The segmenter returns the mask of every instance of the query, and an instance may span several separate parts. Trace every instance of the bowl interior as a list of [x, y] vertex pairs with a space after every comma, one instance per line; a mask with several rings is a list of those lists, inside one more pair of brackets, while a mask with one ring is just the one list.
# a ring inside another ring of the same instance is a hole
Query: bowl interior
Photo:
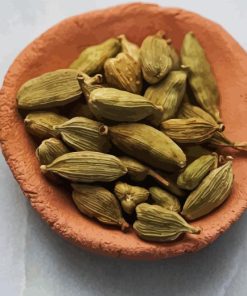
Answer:
[[80, 15], [67, 19], [55, 26], [35, 40], [17, 57], [6, 76], [1, 93], [0, 107], [1, 113], [1, 137], [3, 153], [23, 191], [30, 201], [32, 205], [51, 226], [55, 230], [61, 235], [82, 247], [116, 256], [124, 256], [134, 258], [163, 258], [197, 250], [205, 246], [230, 226], [232, 222], [236, 221], [247, 206], [246, 186], [247, 172], [245, 155], [240, 153], [234, 161], [235, 184], [232, 194], [225, 204], [209, 215], [193, 223], [204, 228], [200, 236], [185, 235], [183, 239], [172, 243], [156, 244], [142, 241], [132, 232], [125, 234], [120, 231], [101, 226], [97, 223], [86, 218], [77, 211], [70, 198], [59, 186], [54, 186], [41, 175], [38, 162], [35, 156], [35, 146], [31, 138], [25, 131], [22, 119], [16, 109], [16, 92], [25, 81], [46, 72], [61, 68], [66, 68], [78, 55], [84, 47], [99, 43], [110, 37], [119, 35], [124, 33], [130, 40], [140, 44], [147, 34], [152, 34], [159, 30], [164, 30], [167, 37], [171, 38], [176, 49], [179, 49], [184, 35], [187, 31], [194, 31], [205, 50], [209, 61], [216, 77], [221, 97], [221, 113], [226, 126], [226, 134], [235, 139], [240, 141], [247, 137], [246, 112], [246, 103], [247, 63], [246, 54], [234, 40], [219, 26], [210, 21], [195, 14], [178, 9], [165, 9], [155, 5], [131, 4]]

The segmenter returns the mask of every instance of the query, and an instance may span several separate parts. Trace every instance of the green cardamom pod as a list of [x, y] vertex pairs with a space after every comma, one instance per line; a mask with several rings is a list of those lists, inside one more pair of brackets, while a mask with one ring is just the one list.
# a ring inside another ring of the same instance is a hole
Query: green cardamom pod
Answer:
[[115, 180], [127, 173], [127, 169], [121, 162], [118, 158], [112, 155], [98, 152], [90, 151], [83, 151], [81, 152], [73, 152], [65, 154], [55, 159], [51, 164], [47, 165], [42, 165], [40, 170], [44, 173], [48, 172], [52, 172], [57, 174], [71, 181], [78, 182], [92, 183], [93, 182], [110, 182]]
[[156, 129], [150, 126], [143, 124], [135, 123], [133, 124], [121, 124], [114, 126], [110, 127], [110, 134], [113, 144], [117, 146], [121, 150], [125, 153], [129, 155], [154, 167], [166, 170], [166, 166], [173, 165], [183, 168], [186, 164], [186, 157], [180, 147], [176, 144], [168, 137], [163, 133]]
[[42, 165], [50, 164], [52, 162], [58, 157], [64, 154], [69, 152], [68, 148], [65, 146], [61, 140], [54, 138], [50, 138], [43, 141], [42, 142], [36, 150], [36, 155]]
[[136, 206], [137, 219], [134, 223], [133, 227], [137, 233], [139, 237], [145, 240], [149, 241], [164, 242], [173, 241], [178, 238], [182, 234], [187, 232], [194, 234], [198, 234], [202, 231], [200, 228], [190, 225], [177, 213], [164, 208], [158, 205], [152, 205], [143, 203]]
[[59, 134], [60, 134], [64, 142], [69, 146], [73, 148], [77, 151], [89, 151], [108, 152], [111, 146], [109, 140], [108, 135], [108, 127], [105, 125], [96, 121], [83, 117], [75, 117], [63, 123], [64, 124], [54, 126], [54, 130]]
[[95, 218], [100, 222], [104, 224], [116, 226], [120, 227], [122, 231], [126, 231], [129, 227], [128, 223], [124, 219], [121, 212], [121, 209], [115, 196], [111, 192], [104, 188], [99, 186], [86, 185], [78, 184], [72, 184], [73, 190], [73, 195], [72, 193], [73, 200], [80, 212], [91, 218]]
[[22, 85], [17, 94], [17, 102], [18, 108], [33, 110], [36, 109], [48, 108], [65, 105], [77, 99], [81, 96], [82, 92], [79, 84], [77, 79], [78, 73], [76, 70], [66, 69], [62, 69], [46, 73], [42, 75], [27, 81]]
[[97, 74], [102, 72], [104, 64], [107, 59], [115, 56], [120, 52], [121, 48], [120, 41], [116, 38], [110, 38], [102, 43], [97, 45], [90, 46], [83, 50], [79, 56], [70, 66], [71, 69], [76, 69], [89, 75]]
[[127, 214], [132, 214], [134, 211], [136, 206], [141, 203], [146, 201], [147, 200], [149, 195], [149, 191], [146, 189], [142, 187], [129, 185], [129, 184], [121, 182], [117, 182], [116, 186], [115, 184], [114, 192], [116, 196], [120, 201], [123, 209]]
[[147, 36], [142, 43], [140, 51], [140, 55], [142, 66], [142, 71], [144, 78], [148, 83], [153, 84], [157, 83], [163, 79], [168, 73], [172, 68], [172, 60], [170, 56], [170, 49], [165, 39], [163, 39], [163, 32], [159, 31], [156, 35], [151, 36]]
[[179, 70], [181, 65], [180, 58], [178, 54], [170, 41], [169, 43], [167, 39], [167, 41], [170, 51], [170, 56], [172, 60], [172, 70]]
[[216, 168], [217, 168], [218, 162], [218, 156], [215, 152], [210, 155], [204, 155], [195, 160], [185, 168], [185, 170], [178, 176], [177, 183], [180, 188], [188, 190], [194, 190], [201, 182], [206, 175], [211, 171]]
[[206, 111], [212, 115], [217, 122], [223, 122], [220, 118], [218, 107], [219, 95], [215, 79], [212, 72], [210, 65], [207, 60], [204, 50], [195, 36], [191, 31], [185, 35], [182, 46], [181, 53], [181, 58], [182, 62], [185, 66], [189, 67], [189, 75], [188, 80], [198, 104]]
[[35, 136], [40, 139], [45, 139], [47, 138], [56, 136], [56, 134], [53, 128], [54, 125], [61, 124], [68, 120], [69, 119], [65, 117], [52, 112], [47, 112], [43, 111], [45, 112], [34, 112], [30, 113], [25, 117], [24, 122], [26, 128], [29, 133]]
[[109, 59], [105, 62], [104, 67], [105, 75], [108, 85], [114, 87], [118, 89], [127, 91], [136, 94], [140, 94], [142, 90], [142, 81], [141, 64], [130, 56], [129, 54], [125, 53], [118, 53], [117, 57]]
[[140, 48], [136, 44], [129, 41], [124, 34], [119, 36], [118, 35], [118, 40], [119, 38], [121, 44], [122, 52], [130, 55], [135, 61], [139, 62], [140, 60]]
[[177, 212], [180, 212], [181, 206], [179, 201], [177, 197], [158, 187], [150, 187], [149, 190], [151, 197], [154, 200], [155, 204], [159, 205], [169, 210]]
[[184, 205], [183, 209], [182, 214], [185, 218], [189, 220], [193, 220], [201, 217], [211, 212], [225, 201], [231, 192], [233, 181], [232, 162], [228, 161], [226, 164], [220, 167], [213, 170], [205, 177], [201, 183], [188, 197]]

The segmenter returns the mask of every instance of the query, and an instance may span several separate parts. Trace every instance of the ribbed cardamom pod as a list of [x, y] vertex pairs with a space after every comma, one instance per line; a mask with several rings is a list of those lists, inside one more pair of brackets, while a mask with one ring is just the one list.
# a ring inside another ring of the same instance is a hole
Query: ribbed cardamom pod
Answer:
[[150, 119], [153, 124], [158, 125], [163, 121], [174, 117], [177, 112], [180, 105], [185, 92], [186, 84], [187, 73], [184, 71], [171, 71], [164, 80], [155, 85], [148, 87], [146, 91], [144, 96], [152, 102], [153, 104], [163, 106], [163, 111], [162, 115], [156, 114]]
[[64, 154], [69, 152], [68, 148], [65, 146], [61, 140], [54, 138], [50, 138], [43, 141], [42, 142], [36, 150], [36, 155], [39, 160], [40, 164], [44, 165], [49, 164], [55, 160], [58, 157]]
[[64, 124], [54, 126], [54, 130], [59, 134], [60, 134], [64, 142], [69, 146], [73, 148], [77, 151], [89, 151], [108, 152], [111, 146], [108, 136], [108, 127], [105, 125], [96, 121], [83, 117], [75, 117], [63, 123]]
[[177, 213], [164, 208], [158, 205], [151, 205], [146, 203], [142, 203], [136, 207], [137, 219], [134, 223], [133, 227], [137, 233], [139, 237], [145, 240], [149, 241], [164, 242], [173, 241], [178, 238], [182, 234], [187, 232], [194, 234], [199, 234], [202, 230], [200, 228], [190, 225]]
[[206, 175], [218, 166], [218, 156], [215, 152], [210, 155], [204, 155], [200, 157], [195, 160], [185, 168], [185, 170], [178, 176], [177, 183], [180, 188], [188, 190], [194, 190], [201, 182]]
[[47, 111], [40, 112], [36, 111], [38, 112], [33, 112], [28, 114], [25, 118], [24, 121], [25, 127], [29, 133], [35, 136], [40, 139], [45, 139], [47, 138], [56, 136], [56, 134], [53, 128], [54, 125], [61, 124], [68, 120], [69, 119], [65, 117], [52, 112], [45, 112]]
[[170, 56], [170, 49], [166, 40], [162, 38], [164, 34], [162, 32], [158, 32], [158, 33], [152, 36], [147, 36], [142, 43], [140, 51], [140, 55], [142, 66], [142, 71], [144, 78], [148, 83], [153, 84], [157, 83], [163, 79], [172, 68], [172, 60]]
[[233, 181], [232, 162], [228, 161], [226, 164], [220, 167], [213, 170], [205, 177], [201, 183], [188, 197], [184, 205], [183, 209], [182, 214], [185, 218], [189, 220], [193, 220], [201, 217], [209, 213], [222, 204], [226, 200], [230, 193], [232, 188]]
[[73, 200], [80, 212], [91, 218], [95, 218], [100, 222], [104, 224], [116, 226], [120, 227], [122, 231], [126, 231], [129, 227], [128, 223], [124, 219], [122, 215], [120, 206], [115, 196], [111, 192], [104, 188], [99, 186], [86, 185], [78, 184], [72, 184], [73, 190], [73, 195], [72, 193]]
[[217, 122], [222, 122], [219, 114], [218, 105], [219, 99], [219, 95], [215, 79], [211, 69], [210, 65], [207, 60], [204, 50], [195, 36], [191, 31], [185, 35], [182, 46], [181, 52], [181, 56], [182, 64], [189, 67], [189, 75], [188, 80], [198, 104], [206, 111], [212, 115]]
[[183, 168], [186, 164], [186, 157], [180, 147], [176, 144], [168, 137], [163, 133], [156, 129], [148, 125], [135, 123], [136, 124], [121, 124], [114, 126], [110, 127], [110, 134], [113, 144], [117, 146], [120, 150], [129, 155], [154, 167], [166, 170], [166, 166], [173, 165]]
[[168, 42], [168, 41], [167, 39], [168, 44], [170, 51], [170, 56], [172, 60], [172, 70], [178, 70], [180, 69], [181, 61], [180, 63], [180, 58], [178, 54], [172, 44]]
[[167, 209], [172, 211], [179, 212], [181, 208], [180, 202], [179, 201], [177, 197], [158, 187], [150, 187], [149, 190], [151, 197], [154, 200], [155, 204], [159, 205]]
[[126, 37], [124, 34], [119, 36], [118, 37], [119, 41], [120, 40], [122, 52], [130, 55], [135, 61], [139, 62], [140, 60], [140, 50], [139, 46], [134, 43], [130, 42]]
[[160, 114], [163, 110], [161, 106], [156, 106], [151, 102], [147, 99], [139, 95], [134, 94], [124, 91], [113, 88], [99, 88], [93, 90], [90, 94], [88, 102], [90, 110], [94, 113], [96, 117], [102, 117], [111, 120], [121, 122], [134, 122], [139, 121], [146, 117], [156, 113]]
[[140, 94], [142, 90], [142, 81], [141, 64], [130, 56], [129, 54], [125, 53], [119, 53], [116, 58], [112, 58], [107, 60], [104, 65], [104, 69], [106, 80], [109, 86], [111, 86], [121, 90], [124, 90], [136, 94]]
[[202, 143], [206, 141], [212, 137], [216, 131], [217, 131], [221, 128], [214, 125], [202, 119], [196, 118], [191, 118], [189, 119], [172, 119], [165, 121], [161, 123], [161, 130], [169, 137], [173, 140], [178, 143]]
[[55, 159], [51, 164], [47, 165], [42, 165], [40, 170], [44, 173], [48, 172], [52, 172], [57, 174], [71, 181], [78, 182], [83, 182], [90, 183], [99, 181], [100, 182], [110, 182], [115, 180], [127, 173], [127, 169], [121, 162], [118, 158], [112, 155], [98, 152], [88, 151], [83, 151], [81, 152], [73, 152], [65, 154]]
[[146, 189], [142, 187], [129, 185], [129, 184], [121, 182], [117, 182], [116, 186], [115, 184], [114, 192], [116, 196], [120, 201], [123, 209], [127, 214], [132, 214], [134, 211], [136, 206], [141, 203], [146, 201], [147, 200], [149, 195], [149, 191]]
[[120, 52], [121, 48], [120, 41], [116, 38], [111, 38], [97, 45], [90, 46], [83, 50], [79, 56], [70, 66], [71, 69], [77, 69], [89, 75], [97, 74], [102, 72], [104, 64], [107, 59], [115, 56]]
[[66, 69], [61, 69], [55, 71], [46, 73], [42, 75], [27, 81], [22, 85], [17, 94], [17, 102], [18, 108], [27, 109], [31, 110], [38, 109], [48, 108], [65, 105], [77, 99], [81, 96], [82, 92], [79, 84], [77, 79], [78, 73], [76, 70]]

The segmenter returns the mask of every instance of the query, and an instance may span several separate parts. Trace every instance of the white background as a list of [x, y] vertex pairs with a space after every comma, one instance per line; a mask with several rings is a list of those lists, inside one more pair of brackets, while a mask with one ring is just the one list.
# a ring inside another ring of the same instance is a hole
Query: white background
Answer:
[[[218, 239], [214, 244], [195, 254], [191, 254], [159, 262], [137, 262], [103, 257], [86, 252], [71, 245], [55, 235], [33, 210], [25, 199], [3, 158], [0, 153], [0, 295], [9, 296], [44, 296], [83, 295], [130, 296], [169, 295], [180, 296], [243, 296], [247, 295], [247, 214], [243, 215], [240, 221], [233, 225], [230, 230]], [[45, 30], [65, 17], [91, 10], [118, 4], [124, 1], [41, 0], [0, 0], [0, 82], [2, 82], [7, 69], [20, 50]], [[234, 36], [245, 49], [247, 48], [247, 0], [205, 1], [187, 0], [181, 1], [152, 1], [165, 6], [182, 7], [199, 13], [219, 23]]]

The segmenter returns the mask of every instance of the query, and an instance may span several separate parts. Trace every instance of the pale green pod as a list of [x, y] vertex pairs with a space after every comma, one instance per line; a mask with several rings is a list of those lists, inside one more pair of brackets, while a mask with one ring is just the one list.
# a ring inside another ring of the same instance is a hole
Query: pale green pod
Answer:
[[159, 205], [169, 210], [177, 212], [180, 212], [181, 206], [179, 201], [177, 197], [166, 191], [158, 187], [150, 187], [149, 190], [151, 197], [154, 200], [155, 204]]
[[227, 198], [230, 194], [232, 188], [233, 182], [232, 162], [228, 161], [226, 164], [220, 167], [213, 170], [205, 177], [201, 183], [188, 197], [184, 205], [183, 209], [182, 214], [185, 218], [189, 220], [193, 220], [201, 217], [206, 215], [211, 212], [222, 204]]
[[134, 43], [129, 41], [124, 34], [117, 37], [120, 41], [121, 45], [121, 49], [123, 53], [126, 53], [130, 55], [135, 61], [139, 62], [140, 60], [140, 50], [139, 46]]
[[209, 155], [204, 155], [200, 157], [195, 160], [185, 168], [185, 170], [178, 176], [177, 183], [180, 188], [187, 190], [192, 190], [196, 188], [201, 182], [206, 175], [212, 170], [216, 168], [217, 168], [218, 162], [218, 155], [215, 153], [213, 153]]

